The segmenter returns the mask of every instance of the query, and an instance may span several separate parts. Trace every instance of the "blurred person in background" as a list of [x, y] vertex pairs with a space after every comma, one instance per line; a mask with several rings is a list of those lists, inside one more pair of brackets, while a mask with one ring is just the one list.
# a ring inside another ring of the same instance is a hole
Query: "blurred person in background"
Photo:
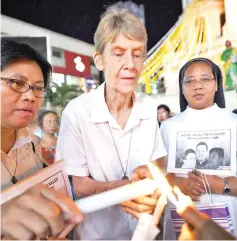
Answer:
[[227, 40], [225, 44], [226, 48], [226, 50], [224, 50], [221, 56], [221, 60], [225, 62], [224, 65], [225, 76], [226, 86], [227, 90], [233, 90], [237, 85], [237, 49], [236, 49], [233, 47], [232, 46], [231, 41]]
[[[43, 163], [41, 153], [40, 138], [30, 134], [26, 128], [32, 121], [37, 114], [43, 102], [46, 93], [46, 89], [52, 69], [51, 64], [33, 49], [27, 45], [15, 42], [9, 37], [1, 37], [1, 191], [13, 185], [17, 185], [18, 181], [22, 180], [34, 174], [43, 168]], [[72, 201], [62, 194], [43, 185], [37, 185], [22, 194], [8, 201], [1, 206], [1, 239], [27, 239], [44, 238], [48, 235], [56, 237], [64, 228], [65, 221], [64, 214], [69, 218], [70, 222], [75, 223], [81, 222], [82, 216]]]
[[157, 109], [157, 117], [159, 125], [160, 126], [162, 122], [166, 120], [171, 117], [171, 113], [170, 108], [166, 105], [162, 104], [158, 106]]
[[41, 144], [42, 150], [42, 155], [47, 164], [50, 165], [54, 163], [54, 159], [56, 146], [57, 142], [57, 135], [59, 127], [59, 118], [56, 112], [50, 110], [46, 110], [39, 113], [38, 120], [39, 127], [41, 128], [42, 132]]

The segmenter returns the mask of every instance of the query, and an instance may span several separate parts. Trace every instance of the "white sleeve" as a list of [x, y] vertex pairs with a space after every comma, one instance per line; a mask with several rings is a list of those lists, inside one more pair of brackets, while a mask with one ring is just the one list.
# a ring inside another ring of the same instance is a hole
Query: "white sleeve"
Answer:
[[[169, 141], [167, 127], [167, 121], [166, 121], [162, 123], [160, 127], [161, 136], [164, 144], [164, 146], [167, 152], [167, 154], [165, 158], [166, 166], [168, 166], [168, 161], [169, 145]], [[166, 170], [163, 171], [165, 172], [163, 173], [168, 174], [167, 172], [167, 168]]]
[[169, 141], [167, 127], [168, 126], [170, 125], [167, 125], [168, 121], [166, 121], [162, 123], [160, 127], [161, 136], [164, 144], [164, 146], [167, 151], [168, 154], [169, 151]]
[[151, 160], [153, 161], [158, 159], [167, 155], [167, 152], [164, 146], [160, 131], [158, 121], [156, 125], [156, 130], [155, 143], [153, 151]]
[[59, 134], [57, 144], [55, 160], [58, 161], [63, 159], [65, 164], [66, 170], [68, 175], [79, 176], [89, 176], [89, 172], [87, 164], [87, 160], [85, 155], [83, 142], [82, 137], [80, 130], [80, 124], [78, 119], [75, 114], [75, 110], [69, 108], [70, 103], [63, 112]]

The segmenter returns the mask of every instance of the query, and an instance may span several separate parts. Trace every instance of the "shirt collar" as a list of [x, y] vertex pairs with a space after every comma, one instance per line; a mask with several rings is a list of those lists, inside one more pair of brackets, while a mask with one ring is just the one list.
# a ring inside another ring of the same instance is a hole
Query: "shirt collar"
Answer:
[[192, 107], [187, 106], [187, 112], [191, 112], [193, 114], [199, 113], [197, 114], [202, 113], [210, 113], [210, 111], [216, 111], [214, 110], [218, 109], [218, 107], [216, 103], [215, 102], [212, 106], [204, 109], [199, 110], [191, 108]]
[[201, 161], [197, 160], [197, 162], [199, 166], [203, 166], [207, 164], [208, 162], [208, 160], [206, 159], [203, 161]]
[[11, 150], [13, 150], [19, 148], [24, 145], [31, 142], [32, 140], [32, 138], [27, 129], [28, 128], [23, 128], [16, 131], [16, 140]]
[[29, 133], [27, 129], [27, 127], [25, 128], [21, 128], [23, 129], [16, 130], [16, 140], [14, 144], [8, 153], [8, 154], [4, 153], [1, 149], [1, 154], [7, 155], [13, 151], [14, 150], [19, 148], [31, 142], [32, 142], [32, 137]]
[[105, 90], [104, 92], [105, 86], [105, 82], [98, 87], [98, 89], [91, 93], [94, 95], [94, 99], [91, 114], [90, 121], [96, 123], [101, 123], [109, 121], [110, 115], [110, 113], [106, 104], [104, 96]]
[[143, 120], [148, 119], [152, 117], [155, 117], [155, 119], [157, 115], [157, 111], [155, 103], [152, 101], [151, 97], [143, 93], [139, 93], [135, 92], [136, 100], [134, 103], [134, 109], [135, 115], [136, 115], [138, 119]]
[[[94, 100], [91, 113], [90, 121], [96, 123], [100, 123], [107, 122], [111, 119], [111, 115], [109, 111], [108, 107], [105, 101], [105, 83], [104, 83], [99, 86], [97, 90], [96, 90], [91, 94], [94, 94]], [[152, 113], [153, 106], [151, 98], [142, 93], [138, 93], [134, 91], [133, 102], [132, 115], [133, 115], [135, 119], [141, 119], [139, 120], [151, 118], [153, 115]]]

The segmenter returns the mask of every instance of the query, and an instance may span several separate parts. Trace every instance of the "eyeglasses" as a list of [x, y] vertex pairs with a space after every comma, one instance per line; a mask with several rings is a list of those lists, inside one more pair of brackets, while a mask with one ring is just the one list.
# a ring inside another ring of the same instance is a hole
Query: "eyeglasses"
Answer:
[[58, 120], [45, 120], [45, 122], [49, 125], [58, 125]]
[[187, 86], [188, 87], [193, 87], [199, 82], [203, 84], [201, 85], [205, 85], [205, 86], [210, 84], [215, 78], [213, 77], [201, 77], [199, 81], [195, 80], [197, 79], [192, 79], [188, 78], [183, 80], [183, 85]]
[[20, 80], [10, 78], [2, 77], [1, 76], [1, 80], [8, 81], [10, 84], [10, 88], [15, 91], [19, 93], [27, 93], [31, 88], [33, 92], [35, 96], [35, 97], [42, 98], [44, 98], [47, 92], [47, 89], [43, 87], [37, 86], [32, 86], [25, 82]]
[[158, 117], [159, 116], [165, 117], [168, 116], [168, 113], [166, 112], [161, 112], [163, 113], [158, 113]]

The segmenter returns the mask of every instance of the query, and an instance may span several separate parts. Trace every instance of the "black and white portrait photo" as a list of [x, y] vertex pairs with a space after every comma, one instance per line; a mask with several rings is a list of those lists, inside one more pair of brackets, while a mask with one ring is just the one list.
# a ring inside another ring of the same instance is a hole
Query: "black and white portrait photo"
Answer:
[[176, 155], [175, 166], [176, 168], [195, 169], [221, 170], [226, 170], [230, 169], [231, 137], [230, 130], [221, 130], [189, 132], [177, 132], [176, 145]]
[[168, 163], [167, 170], [168, 172], [175, 173], [186, 174], [191, 171], [195, 169], [199, 170], [203, 173], [207, 174], [220, 175], [226, 176], [227, 175], [236, 175], [236, 140], [234, 139], [236, 134], [236, 129], [228, 128], [191, 131], [186, 128], [182, 128], [182, 130], [174, 132], [171, 138], [171, 143], [169, 147]]

